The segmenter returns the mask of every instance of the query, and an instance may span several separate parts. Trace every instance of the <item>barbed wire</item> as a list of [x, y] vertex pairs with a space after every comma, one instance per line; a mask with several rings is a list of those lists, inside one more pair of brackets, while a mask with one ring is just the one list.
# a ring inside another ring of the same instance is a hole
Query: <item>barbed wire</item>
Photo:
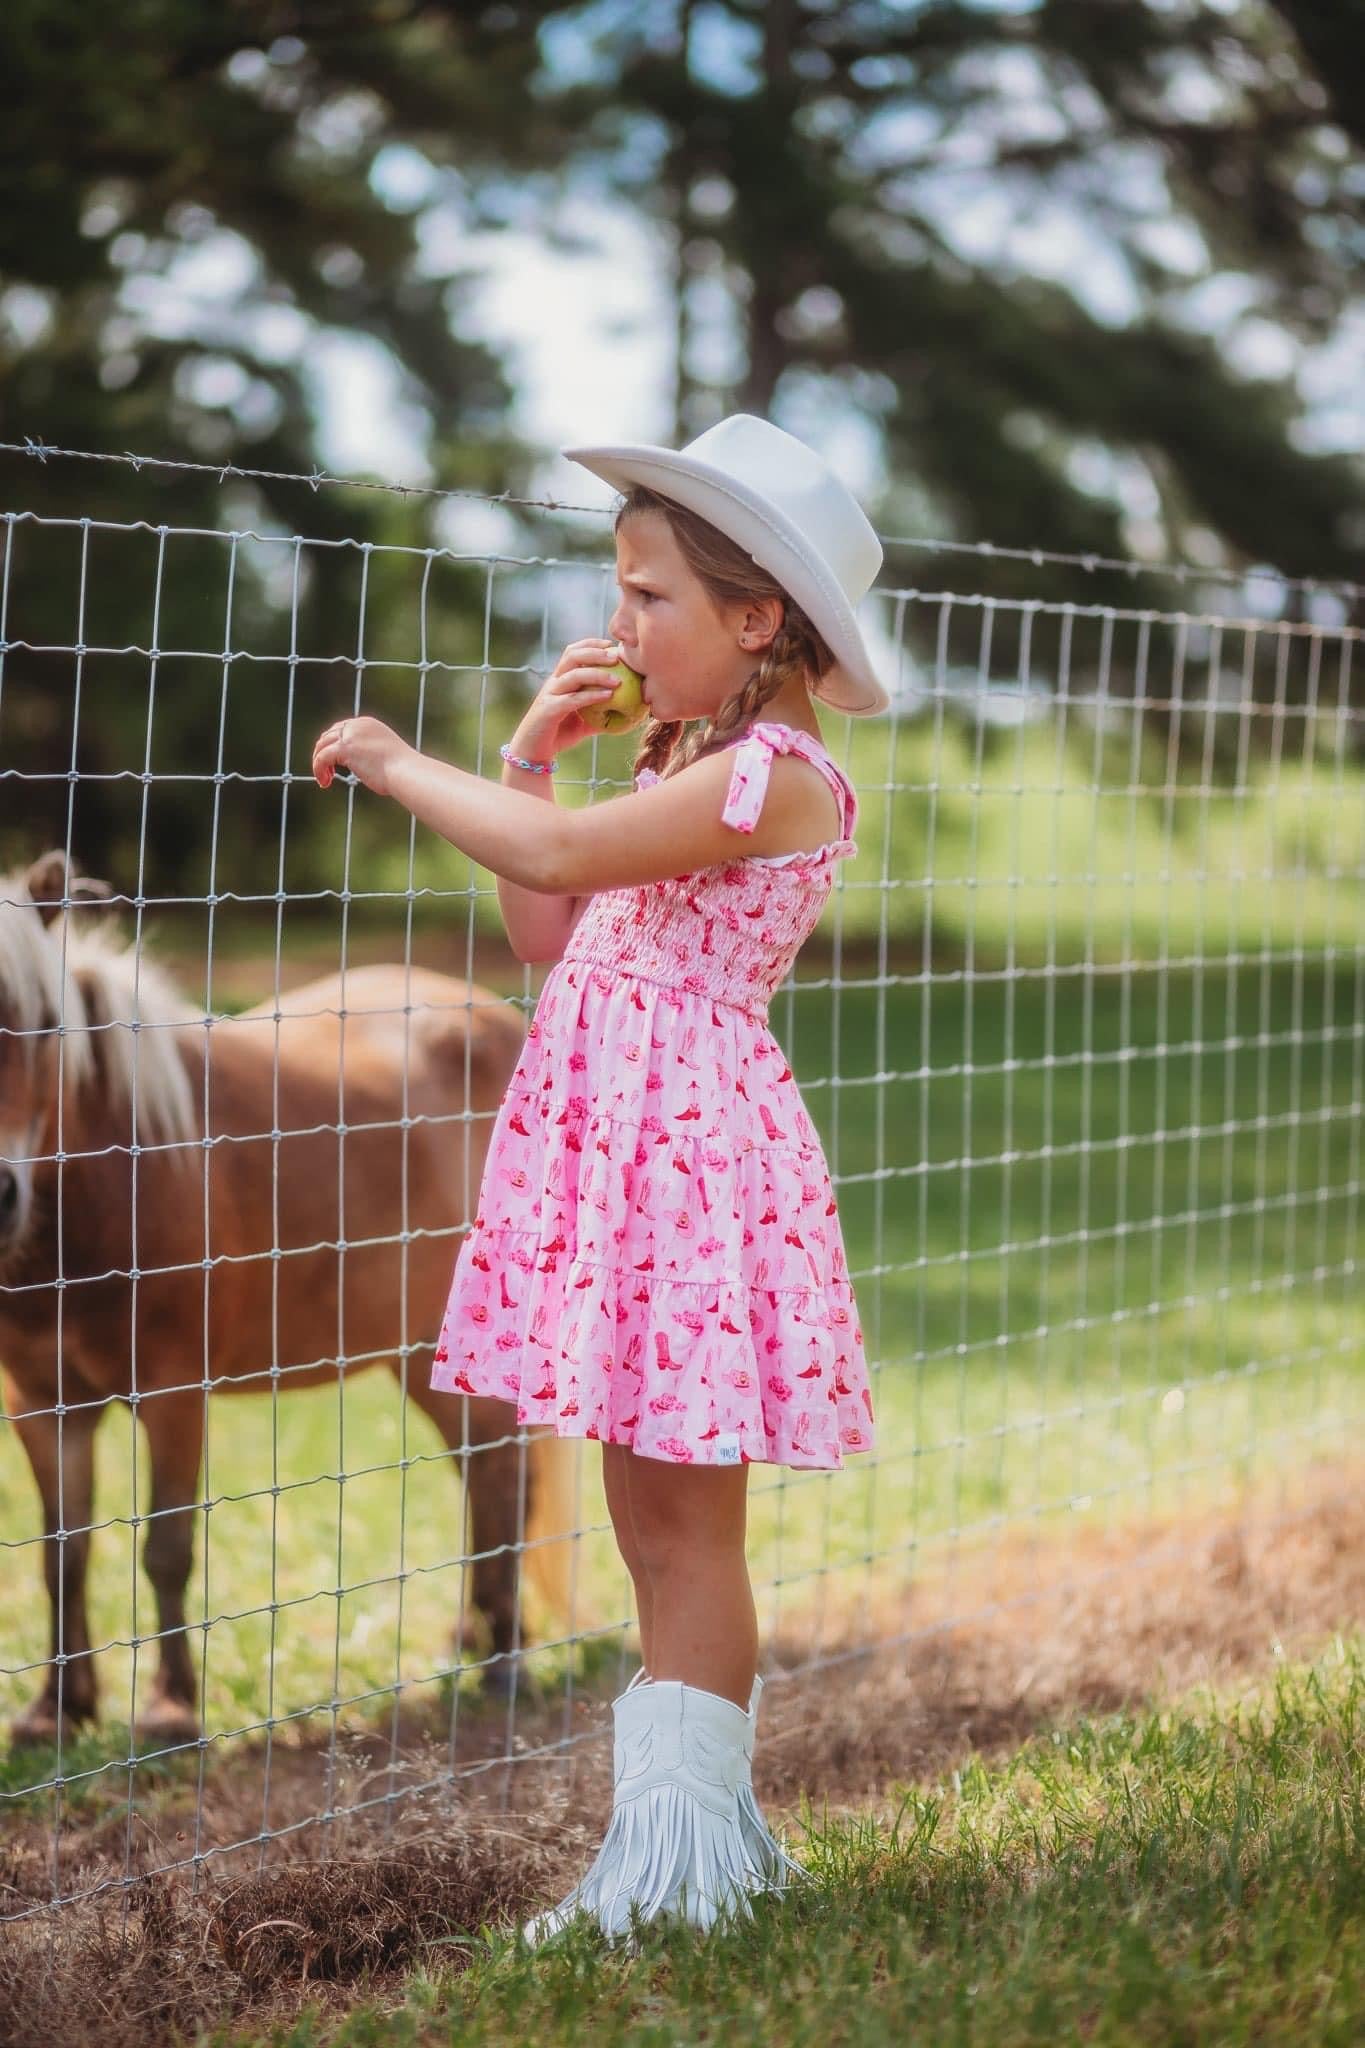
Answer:
[[[532, 499], [509, 492], [493, 494], [455, 487], [407, 484], [330, 472], [317, 465], [308, 473], [154, 456], [127, 451], [99, 451], [64, 448], [27, 436], [22, 442], [0, 441], [0, 454], [13, 454], [43, 463], [55, 459], [131, 466], [136, 474], [147, 468], [216, 477], [221, 483], [234, 479], [304, 484], [316, 492], [325, 486], [379, 492], [403, 498], [466, 502], [554, 514], [567, 513], [595, 518], [609, 517], [611, 508], [547, 496]], [[1349, 580], [1290, 575], [1268, 565], [1231, 569], [1164, 558], [1111, 557], [1091, 552], [1075, 553], [981, 541], [955, 541], [932, 536], [880, 534], [883, 546], [922, 552], [1080, 569], [1090, 575], [1106, 570], [1131, 576], [1158, 575], [1184, 582], [1215, 582], [1239, 586], [1249, 582], [1272, 582], [1282, 589], [1354, 599], [1365, 597], [1365, 585]]]

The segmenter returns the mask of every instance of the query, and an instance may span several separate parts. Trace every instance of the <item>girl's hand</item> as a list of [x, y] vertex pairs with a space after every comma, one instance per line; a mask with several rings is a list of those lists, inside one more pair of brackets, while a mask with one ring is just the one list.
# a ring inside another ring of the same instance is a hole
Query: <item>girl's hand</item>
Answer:
[[555, 757], [558, 753], [595, 734], [581, 721], [578, 710], [605, 702], [615, 691], [618, 683], [604, 673], [621, 658], [621, 649], [616, 641], [594, 638], [571, 643], [519, 722], [514, 750], [532, 758]]
[[312, 760], [312, 773], [322, 789], [328, 788], [338, 770], [349, 769], [367, 788], [384, 797], [391, 794], [390, 777], [393, 766], [401, 757], [413, 751], [395, 731], [377, 719], [367, 716], [352, 716], [337, 722], [322, 733], [315, 744]]

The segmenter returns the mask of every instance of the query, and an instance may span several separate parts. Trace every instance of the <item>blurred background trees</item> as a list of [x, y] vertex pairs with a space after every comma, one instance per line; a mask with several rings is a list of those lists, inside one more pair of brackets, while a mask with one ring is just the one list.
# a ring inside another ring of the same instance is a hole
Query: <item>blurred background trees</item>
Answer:
[[[1248, 376], [1214, 329], [1234, 310], [1276, 332], [1280, 360], [1334, 332], [1359, 293], [1364, 187], [1360, 155], [1349, 139], [1351, 82], [1365, 72], [1365, 9], [1108, 0], [824, 6], [691, 0], [677, 9], [674, 48], [652, 46], [647, 9], [619, 9], [603, 39], [619, 78], [620, 108], [603, 110], [604, 132], [636, 110], [649, 116], [658, 156], [621, 150], [618, 176], [674, 230], [680, 340], [676, 432], [681, 439], [731, 402], [766, 413], [795, 372], [840, 379], [881, 424], [889, 479], [884, 515], [915, 530], [1109, 555], [1129, 555], [1136, 522], [1154, 552], [1260, 562], [1319, 577], [1351, 575], [1365, 540], [1359, 470], [1303, 444], [1303, 402], [1291, 374]], [[688, 353], [700, 307], [721, 293], [732, 311], [735, 350], [729, 376], [706, 377]], [[696, 45], [722, 35], [731, 71], [699, 76]]]
[[[489, 576], [443, 498], [309, 487], [326, 439], [329, 349], [339, 336], [382, 360], [436, 490], [502, 496], [500, 546], [530, 550], [545, 533], [525, 507], [545, 454], [514, 430], [514, 382], [472, 317], [481, 271], [464, 247], [476, 233], [532, 223], [554, 241], [565, 196], [585, 190], [651, 224], [668, 256], [677, 441], [741, 407], [813, 433], [833, 412], [861, 422], [882, 480], [869, 507], [883, 533], [1104, 556], [1183, 559], [1231, 573], [1260, 564], [1327, 581], [1357, 575], [1365, 518], [1359, 461], [1314, 401], [1314, 365], [1360, 333], [1359, 266], [1365, 247], [1365, 9], [1355, 0], [930, 0], [841, 5], [802, 0], [634, 0], [469, 6], [386, 0], [284, 5], [151, 0], [101, 16], [68, 0], [10, 0], [0, 33], [0, 440], [200, 461], [197, 473], [5, 459], [7, 508], [142, 529], [15, 526], [9, 548], [0, 766], [52, 779], [7, 784], [0, 857], [65, 833], [73, 762], [80, 843], [126, 865], [141, 850], [151, 884], [203, 887], [205, 775], [215, 773], [239, 870], [274, 888], [282, 831], [279, 773], [304, 726], [358, 700], [414, 729], [414, 678], [477, 675], [478, 688], [434, 692], [427, 712], [465, 745], [480, 708], [514, 708], [543, 623], [508, 608], [489, 629]], [[896, 540], [887, 576], [1001, 598], [993, 659], [1007, 676], [1020, 666], [1018, 599], [1076, 597], [1076, 570], [923, 551]], [[1201, 590], [1152, 570], [1086, 576], [1085, 603], [1196, 607]], [[289, 886], [317, 886], [336, 869], [335, 825], [295, 813]], [[1299, 702], [1312, 681], [1298, 652], [1287, 668], [1253, 666], [1251, 691]], [[1288, 615], [1338, 625], [1361, 612], [1348, 594], [1291, 592]], [[166, 780], [124, 787], [149, 761]], [[600, 524], [577, 544], [601, 554]]]

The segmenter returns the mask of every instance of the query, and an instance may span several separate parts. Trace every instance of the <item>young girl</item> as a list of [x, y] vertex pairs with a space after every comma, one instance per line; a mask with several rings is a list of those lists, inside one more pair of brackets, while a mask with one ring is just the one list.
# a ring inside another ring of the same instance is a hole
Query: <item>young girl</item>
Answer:
[[[586, 1910], [613, 1936], [640, 1917], [679, 1916], [703, 1927], [798, 1872], [763, 1825], [749, 1775], [759, 1692], [756, 1616], [745, 1558], [746, 1478], [754, 1461], [827, 1469], [874, 1443], [869, 1377], [822, 1145], [765, 1015], [854, 845], [855, 793], [822, 744], [812, 697], [859, 716], [887, 705], [853, 615], [881, 563], [881, 545], [854, 499], [813, 450], [760, 418], [724, 419], [680, 452], [645, 446], [564, 451], [626, 494], [615, 523], [619, 599], [607, 639], [572, 643], [504, 748], [502, 787], [418, 753], [374, 718], [347, 718], [320, 735], [312, 764], [323, 788], [346, 767], [493, 871], [513, 948], [524, 962], [554, 961], [495, 1124], [473, 1227], [461, 1247], [431, 1377], [442, 1388], [515, 1401], [518, 1422], [599, 1440], [612, 1525], [637, 1596], [643, 1667], [616, 1702], [613, 1820], [595, 1862], [575, 1891], [524, 1929], [539, 1942]], [[557, 755], [588, 734], [580, 713], [613, 694], [604, 670], [620, 657], [640, 672], [649, 711], [632, 794], [576, 812], [556, 806], [550, 779]]]

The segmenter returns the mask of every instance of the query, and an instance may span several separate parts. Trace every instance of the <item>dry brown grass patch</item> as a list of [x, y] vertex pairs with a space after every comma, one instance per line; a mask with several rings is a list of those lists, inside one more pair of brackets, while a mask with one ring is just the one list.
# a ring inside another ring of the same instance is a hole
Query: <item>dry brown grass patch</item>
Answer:
[[[63, 1888], [120, 1887], [0, 1930], [0, 2042], [20, 2048], [61, 2040], [66, 2048], [152, 2048], [229, 2019], [261, 2030], [318, 2003], [339, 2014], [359, 1993], [398, 1997], [404, 1971], [421, 1960], [459, 1969], [469, 1954], [458, 1938], [485, 1923], [508, 1924], [569, 1886], [596, 1842], [610, 1805], [609, 1710], [605, 1698], [575, 1701], [570, 1753], [503, 1762], [507, 1723], [493, 1704], [461, 1714], [459, 1761], [490, 1766], [452, 1787], [436, 1785], [449, 1752], [416, 1723], [397, 1760], [377, 1733], [272, 1750], [269, 1822], [281, 1834], [261, 1845], [262, 1754], [243, 1749], [209, 1767], [198, 1825], [200, 1884], [157, 1868], [185, 1857], [195, 1838], [194, 1784], [162, 1786], [137, 1813], [130, 1886], [123, 1890], [127, 1812], [64, 1824], [60, 1875]], [[1105, 1531], [1076, 1526], [1065, 1543], [1007, 1537], [995, 1549], [952, 1557], [906, 1591], [850, 1601], [842, 1634], [794, 1618], [764, 1655], [769, 1674], [754, 1770], [757, 1792], [775, 1819], [803, 1793], [836, 1807], [874, 1800], [889, 1782], [931, 1776], [973, 1752], [1009, 1749], [1041, 1726], [1264, 1665], [1277, 1648], [1301, 1651], [1365, 1617], [1365, 1487], [1361, 1467], [1338, 1464], [1304, 1476], [1294, 1496]], [[12, 1828], [0, 1861], [0, 1897], [9, 1911], [50, 1897], [54, 1861], [43, 1823], [33, 1819]], [[553, 1742], [563, 1733], [563, 1703], [518, 1702], [519, 1750]], [[390, 1781], [409, 1795], [391, 1804], [376, 1796]]]

